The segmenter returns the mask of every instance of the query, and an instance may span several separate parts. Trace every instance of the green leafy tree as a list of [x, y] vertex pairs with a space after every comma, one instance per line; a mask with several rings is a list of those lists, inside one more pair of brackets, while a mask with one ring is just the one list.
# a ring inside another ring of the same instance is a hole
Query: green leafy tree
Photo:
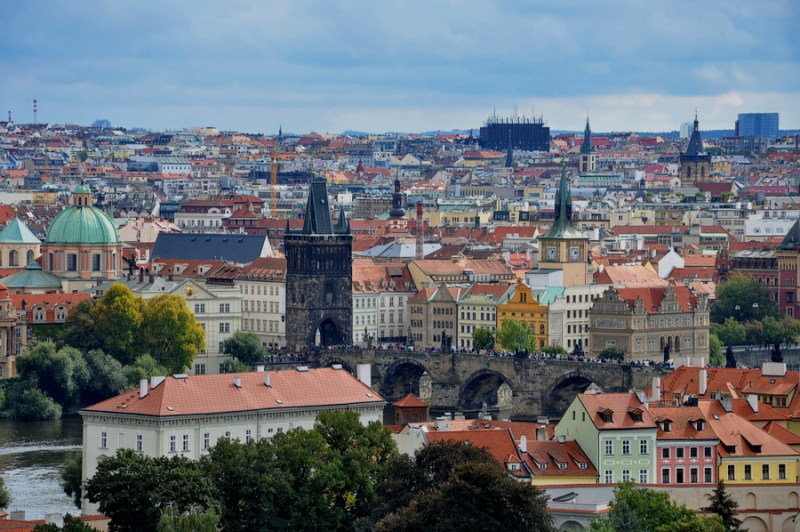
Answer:
[[709, 361], [711, 365], [716, 366], [724, 367], [726, 361], [725, 356], [722, 351], [722, 344], [716, 334], [712, 333], [709, 336]]
[[784, 336], [781, 342], [788, 343], [796, 343], [798, 338], [800, 335], [800, 320], [794, 319], [790, 317], [786, 316], [782, 321]]
[[766, 339], [762, 323], [758, 321], [752, 321], [745, 324], [746, 338], [746, 343], [752, 345], [760, 345], [765, 343]]
[[694, 515], [693, 517], [677, 522], [673, 522], [662, 525], [657, 528], [655, 532], [727, 532], [720, 517], [715, 515], [715, 516], [704, 517], [699, 515]]
[[10, 494], [6, 488], [4, 481], [2, 477], [0, 477], [0, 509], [8, 508], [11, 503], [11, 498]]
[[771, 316], [766, 316], [761, 322], [763, 328], [764, 340], [767, 343], [771, 344], [783, 342], [786, 335], [783, 322]]
[[57, 350], [54, 343], [44, 343], [36, 345], [32, 350], [17, 356], [17, 369], [22, 380], [35, 383], [37, 387], [65, 408], [68, 409], [78, 404], [83, 390], [90, 379], [89, 369], [80, 351], [70, 347], [65, 347]]
[[554, 532], [552, 519], [546, 510], [547, 495], [530, 485], [513, 480], [499, 464], [469, 463], [456, 468], [448, 482], [420, 493], [411, 504], [386, 516], [373, 527], [376, 532], [399, 532], [429, 530], [433, 532], [460, 530], [520, 530], [540, 532]]
[[95, 300], [91, 299], [81, 300], [77, 305], [75, 305], [72, 309], [67, 317], [60, 336], [61, 341], [66, 345], [86, 351], [101, 347], [102, 343], [99, 337], [92, 314], [92, 310], [95, 305]]
[[623, 361], [625, 357], [625, 352], [621, 348], [615, 347], [608, 347], [599, 352], [599, 358], [606, 360], [612, 360]]
[[230, 355], [237, 360], [249, 366], [263, 363], [267, 355], [266, 349], [262, 346], [260, 338], [256, 333], [247, 331], [237, 331], [228, 338], [224, 340], [224, 353]]
[[746, 330], [744, 326], [738, 322], [732, 317], [728, 317], [721, 323], [716, 323], [712, 325], [712, 333], [716, 335], [723, 345], [730, 346], [743, 345], [746, 339]]
[[179, 296], [170, 294], [164, 294], [148, 301], [145, 309], [142, 330], [142, 334], [149, 353], [172, 373], [180, 373], [190, 366], [195, 357], [205, 344], [205, 332], [201, 325], [197, 322], [194, 315], [189, 309], [184, 299]]
[[62, 414], [62, 407], [38, 388], [32, 387], [24, 389], [14, 401], [11, 411], [11, 415], [15, 418], [25, 420], [44, 420], [59, 419]]
[[781, 318], [781, 312], [777, 303], [773, 298], [770, 289], [753, 279], [738, 273], [730, 277], [728, 281], [717, 286], [716, 293], [716, 298], [711, 308], [711, 320], [715, 323], [723, 323], [727, 318], [732, 317], [737, 321], [741, 323], [764, 318], [770, 316], [777, 318]]
[[149, 379], [153, 376], [164, 376], [169, 374], [169, 370], [165, 367], [159, 364], [151, 355], [145, 354], [136, 359], [135, 363], [124, 368], [129, 389], [137, 387], [142, 379]]
[[71, 516], [69, 513], [64, 516], [63, 528], [53, 524], [38, 524], [31, 530], [34, 532], [97, 532], [97, 529], [88, 524], [83, 522], [80, 518]]
[[143, 299], [135, 296], [130, 288], [120, 283], [115, 283], [96, 302], [90, 313], [94, 323], [98, 336], [101, 341], [103, 350], [123, 364], [131, 364], [140, 353], [141, 347], [140, 329], [142, 325], [144, 304]]
[[725, 531], [730, 532], [741, 532], [741, 521], [736, 516], [736, 511], [738, 507], [738, 503], [728, 494], [723, 480], [719, 479], [717, 484], [711, 496], [709, 506], [702, 509], [705, 511], [711, 512], [720, 517]]
[[568, 354], [567, 350], [563, 346], [557, 345], [548, 345], [543, 348], [543, 353], [551, 355], [564, 355]]
[[250, 366], [244, 363], [237, 360], [233, 360], [222, 363], [220, 371], [222, 373], [245, 373], [251, 370]]
[[162, 512], [161, 518], [156, 528], [157, 532], [216, 532], [219, 530], [220, 516], [211, 508], [204, 510], [201, 507], [194, 505], [182, 512], [173, 504], [169, 504]]
[[478, 327], [473, 332], [473, 346], [479, 350], [489, 349], [493, 348], [495, 341], [495, 333], [492, 329]]
[[65, 462], [61, 470], [61, 486], [65, 494], [71, 497], [77, 509], [81, 509], [82, 487], [82, 452], [75, 452], [70, 455]]
[[162, 517], [160, 509], [172, 503], [181, 508], [197, 505], [211, 508], [215, 503], [213, 496], [215, 491], [211, 481], [203, 472], [199, 463], [180, 456], [152, 458], [140, 455], [129, 449], [120, 449], [115, 456], [106, 459], [99, 463], [96, 474], [87, 482], [85, 490], [87, 499], [94, 503], [99, 503], [99, 511], [110, 517], [109, 530], [113, 532], [152, 532]]
[[128, 380], [125, 369], [119, 361], [99, 350], [91, 350], [83, 356], [89, 370], [90, 378], [83, 389], [82, 404], [93, 404], [124, 392], [128, 387]]
[[533, 344], [535, 340], [527, 323], [514, 319], [505, 319], [502, 324], [501, 328], [497, 332], [497, 341], [501, 344], [504, 349], [515, 352], [527, 349]]

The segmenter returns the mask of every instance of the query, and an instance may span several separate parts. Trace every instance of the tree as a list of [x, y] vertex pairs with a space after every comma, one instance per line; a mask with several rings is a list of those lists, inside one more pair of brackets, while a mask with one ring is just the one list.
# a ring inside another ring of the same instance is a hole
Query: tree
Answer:
[[184, 299], [179, 296], [170, 294], [164, 294], [148, 301], [144, 313], [142, 328], [142, 335], [149, 352], [155, 359], [172, 373], [182, 373], [185, 368], [189, 367], [198, 353], [205, 345], [205, 332], [201, 325], [197, 322], [194, 315], [189, 309]]
[[38, 388], [28, 388], [21, 391], [19, 396], [12, 403], [11, 415], [15, 418], [25, 420], [42, 420], [59, 419], [62, 414], [62, 407]]
[[712, 333], [715, 334], [723, 345], [730, 346], [740, 345], [744, 344], [746, 337], [746, 330], [744, 326], [731, 317], [727, 317], [721, 325], [716, 323], [712, 325]]
[[728, 532], [740, 532], [741, 521], [736, 516], [736, 511], [738, 507], [738, 503], [728, 494], [723, 480], [719, 479], [710, 499], [710, 503], [708, 507], [703, 508], [704, 511], [708, 511], [717, 515], [721, 518], [724, 528]]
[[777, 318], [781, 317], [781, 311], [769, 288], [746, 276], [736, 272], [726, 283], [718, 284], [716, 292], [716, 298], [711, 308], [711, 320], [715, 323], [723, 323], [728, 317], [732, 317], [737, 321], [742, 323], [771, 316]]
[[497, 331], [497, 341], [507, 350], [514, 352], [518, 352], [528, 348], [532, 342], [533, 338], [530, 328], [526, 322], [514, 319], [505, 319], [499, 331]]
[[43, 343], [37, 345], [32, 350], [17, 356], [17, 369], [22, 380], [32, 384], [65, 408], [68, 409], [78, 404], [82, 391], [90, 378], [89, 369], [80, 351], [70, 347], [65, 347], [57, 350], [54, 343]]
[[163, 511], [160, 519], [156, 528], [157, 532], [217, 532], [219, 529], [220, 516], [211, 508], [204, 510], [200, 507], [195, 505], [190, 506], [186, 511], [182, 512], [173, 504], [169, 504]]
[[518, 482], [509, 476], [499, 464], [469, 463], [456, 468], [448, 482], [440, 486], [431, 488], [419, 494], [411, 504], [388, 515], [376, 524], [373, 529], [377, 532], [400, 532], [426, 530], [434, 532], [460, 530], [519, 530], [549, 532], [554, 530], [552, 519], [546, 510], [547, 495], [529, 484]]
[[611, 360], [624, 361], [625, 356], [625, 352], [621, 348], [615, 347], [607, 347], [599, 353], [599, 358], [603, 360]]
[[551, 355], [567, 355], [567, 350], [563, 346], [557, 345], [548, 345], [543, 348], [543, 353]]
[[124, 367], [129, 388], [138, 387], [141, 379], [149, 379], [153, 376], [164, 376], [170, 373], [166, 367], [160, 365], [150, 354], [146, 354], [139, 357], [134, 364]]
[[98, 348], [102, 345], [98, 336], [92, 312], [96, 302], [92, 299], [86, 299], [81, 301], [73, 307], [66, 320], [60, 336], [61, 341], [66, 345], [83, 350], [89, 350]]
[[473, 346], [479, 350], [489, 350], [494, 347], [495, 339], [495, 333], [492, 329], [478, 327], [473, 332]]
[[0, 477], [0, 509], [8, 508], [11, 503], [11, 498], [10, 494], [6, 488], [4, 481], [2, 477]]
[[725, 362], [725, 357], [722, 353], [722, 344], [716, 334], [712, 333], [709, 336], [709, 361], [711, 365], [716, 366], [724, 366]]
[[101, 341], [103, 350], [123, 364], [129, 364], [135, 361], [140, 352], [140, 329], [142, 325], [144, 303], [143, 299], [135, 296], [130, 288], [120, 283], [114, 283], [102, 297], [98, 299], [90, 313], [95, 325], [98, 336]]
[[128, 380], [125, 369], [119, 361], [106, 354], [102, 350], [96, 349], [88, 352], [84, 356], [89, 372], [90, 378], [83, 389], [82, 398], [82, 404], [93, 404], [119, 394], [128, 389]]
[[784, 336], [782, 340], [783, 343], [792, 344], [796, 342], [798, 337], [800, 337], [800, 320], [799, 320], [786, 316], [782, 321]]
[[752, 321], [745, 324], [746, 338], [746, 343], [752, 345], [762, 345], [766, 340], [764, 330], [762, 323], [758, 321]]
[[80, 518], [71, 516], [69, 513], [64, 516], [63, 527], [60, 527], [54, 524], [38, 524], [31, 530], [34, 532], [95, 532], [98, 530], [88, 524], [83, 522]]
[[61, 486], [65, 494], [71, 497], [77, 509], [81, 509], [82, 489], [82, 452], [75, 452], [68, 457], [63, 466], [61, 472]]
[[727, 532], [719, 516], [703, 517], [699, 515], [694, 515], [693, 517], [677, 522], [673, 522], [662, 525], [657, 528], [655, 532]]
[[255, 332], [237, 331], [228, 338], [224, 340], [224, 350], [225, 354], [229, 354], [237, 360], [249, 366], [263, 363], [267, 355], [267, 351], [262, 345], [259, 337]]
[[160, 509], [171, 502], [183, 509], [194, 504], [209, 508], [215, 503], [213, 496], [215, 491], [210, 480], [203, 472], [199, 463], [180, 456], [152, 458], [140, 455], [130, 449], [120, 449], [116, 455], [99, 462], [95, 476], [86, 483], [86, 498], [94, 503], [99, 503], [99, 511], [111, 518], [109, 530], [119, 532], [148, 532], [155, 529], [161, 517]]

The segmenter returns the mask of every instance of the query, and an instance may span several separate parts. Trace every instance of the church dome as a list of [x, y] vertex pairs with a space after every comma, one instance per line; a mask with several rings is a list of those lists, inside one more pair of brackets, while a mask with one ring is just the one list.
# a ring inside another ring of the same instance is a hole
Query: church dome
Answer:
[[119, 237], [112, 221], [106, 214], [96, 207], [88, 206], [73, 206], [60, 213], [52, 222], [46, 234], [45, 244], [74, 244], [95, 245], [116, 244], [120, 243]]

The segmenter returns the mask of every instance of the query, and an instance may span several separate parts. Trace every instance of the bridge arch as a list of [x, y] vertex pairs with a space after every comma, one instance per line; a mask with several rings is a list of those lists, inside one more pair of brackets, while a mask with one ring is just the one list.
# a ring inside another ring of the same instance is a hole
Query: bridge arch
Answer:
[[432, 383], [430, 371], [420, 360], [409, 358], [401, 358], [391, 363], [386, 369], [380, 387], [380, 394], [389, 401], [397, 401], [409, 393], [412, 393], [423, 401], [430, 402], [432, 397]]
[[320, 360], [320, 367], [331, 367], [337, 364], [342, 366], [342, 368], [348, 372], [353, 375], [357, 375], [356, 369], [352, 367], [349, 363], [336, 357], [329, 358]]
[[512, 381], [500, 372], [488, 369], [482, 369], [473, 373], [464, 380], [464, 384], [460, 388], [458, 398], [458, 408], [465, 410], [481, 410], [484, 402], [491, 407], [510, 407], [512, 403], [511, 399], [514, 392], [514, 386]]
[[559, 417], [567, 409], [569, 405], [578, 393], [582, 393], [588, 388], [593, 385], [601, 390], [606, 387], [593, 376], [578, 370], [565, 372], [542, 394], [542, 413], [551, 416]]

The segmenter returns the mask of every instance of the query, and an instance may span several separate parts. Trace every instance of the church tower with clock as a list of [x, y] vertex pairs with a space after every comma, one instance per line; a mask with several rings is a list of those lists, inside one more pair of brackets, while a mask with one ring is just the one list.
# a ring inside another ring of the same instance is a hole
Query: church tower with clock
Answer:
[[539, 246], [539, 270], [560, 270], [562, 274], [562, 286], [567, 287], [577, 285], [585, 285], [589, 283], [587, 275], [588, 270], [587, 265], [588, 238], [573, 225], [572, 218], [572, 205], [571, 194], [567, 183], [565, 163], [562, 163], [562, 173], [559, 186], [555, 200], [555, 217], [553, 225], [548, 232], [538, 238]]

